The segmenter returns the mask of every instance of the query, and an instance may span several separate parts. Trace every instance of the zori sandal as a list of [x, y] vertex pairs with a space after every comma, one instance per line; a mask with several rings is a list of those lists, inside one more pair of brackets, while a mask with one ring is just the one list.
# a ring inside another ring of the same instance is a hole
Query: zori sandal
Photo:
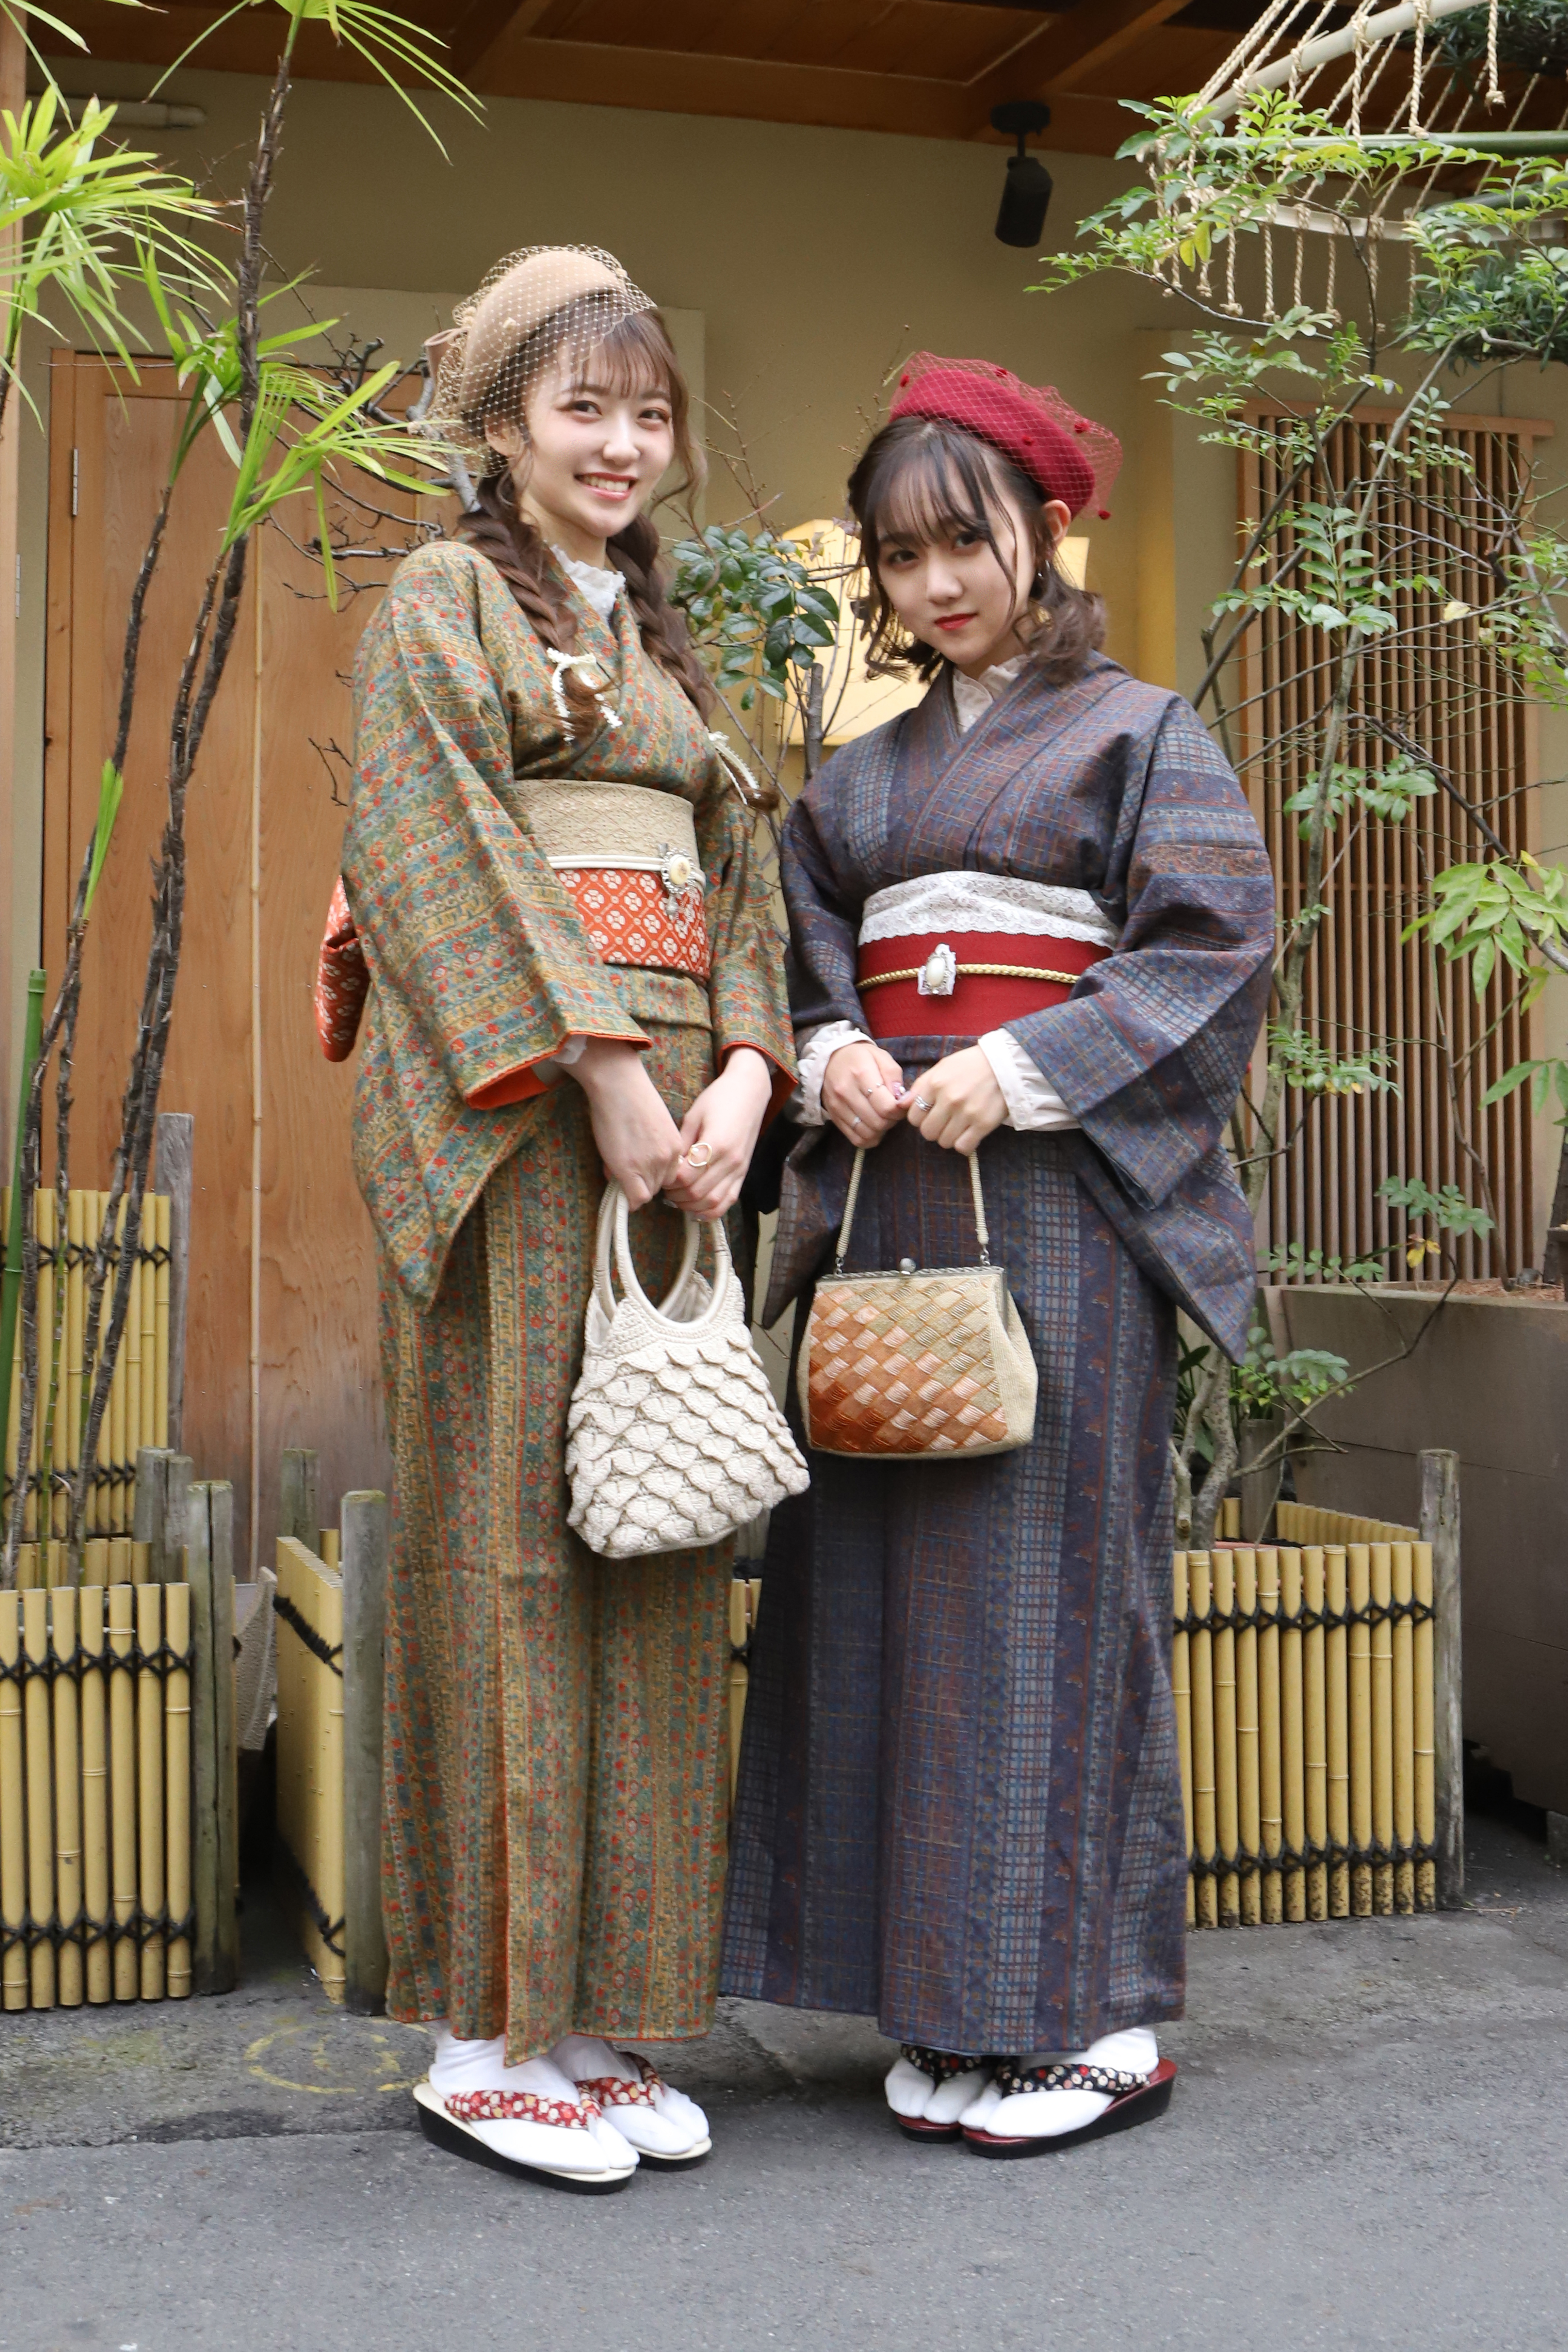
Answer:
[[993, 2062], [984, 2057], [942, 2053], [921, 2045], [904, 2044], [885, 2079], [885, 2093], [897, 2125], [909, 2138], [928, 2141], [956, 2141], [961, 2136], [961, 2116], [984, 2091], [991, 2076]]
[[991, 2158], [1014, 2159], [1058, 2152], [1153, 2119], [1168, 2109], [1177, 2069], [1173, 2062], [1156, 2058], [1146, 2072], [1097, 2062], [1090, 2053], [1080, 2058], [1026, 2067], [1009, 2060], [999, 2065], [994, 2083], [963, 2117], [963, 2139], [976, 2153]]
[[574, 2080], [579, 2097], [593, 2102], [637, 2151], [643, 2164], [656, 2169], [682, 2169], [700, 2164], [712, 2147], [706, 2114], [696, 2103], [667, 2083], [648, 2061], [637, 2053], [622, 2050], [597, 2037], [567, 2036], [551, 2053], [552, 2063]]
[[624, 2188], [638, 2167], [637, 2151], [602, 2125], [598, 2106], [590, 2099], [557, 2099], [527, 2090], [483, 2088], [441, 2092], [427, 2079], [414, 2086], [421, 2129], [434, 2147], [513, 2177], [531, 2179], [579, 2194], [610, 2194]]

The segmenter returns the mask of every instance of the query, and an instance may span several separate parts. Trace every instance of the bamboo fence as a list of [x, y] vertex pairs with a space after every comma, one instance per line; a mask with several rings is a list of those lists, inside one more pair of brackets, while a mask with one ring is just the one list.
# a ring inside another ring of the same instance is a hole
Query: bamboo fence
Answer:
[[293, 1448], [285, 1455], [274, 1608], [278, 1629], [277, 1836], [282, 1889], [307, 1957], [329, 1997], [362, 2012], [376, 2009], [384, 1993], [386, 1964], [380, 1908], [382, 1696], [387, 1514], [384, 1496], [366, 1491], [343, 1496], [342, 1529], [316, 1528], [315, 1454]]
[[[40, 1563], [36, 1545], [66, 1533], [68, 1498], [63, 1486], [79, 1466], [85, 1397], [90, 1389], [92, 1368], [84, 1361], [88, 1292], [91, 1261], [107, 1217], [109, 1194], [91, 1191], [70, 1192], [64, 1243], [57, 1233], [57, 1203], [52, 1191], [39, 1191], [34, 1207], [40, 1257], [37, 1318], [40, 1408], [36, 1416], [27, 1476], [26, 1534], [31, 1539], [19, 1564], [18, 1589], [30, 1589], [50, 1574], [48, 1558]], [[142, 1447], [167, 1448], [170, 1438], [171, 1295], [173, 1210], [169, 1195], [160, 1192], [144, 1199], [125, 1332], [116, 1366], [89, 1495], [87, 1525], [90, 1537], [114, 1544], [133, 1539], [137, 1455]], [[0, 1504], [8, 1514], [16, 1482], [20, 1410], [22, 1334], [18, 1326]], [[110, 1249], [103, 1321], [124, 1241], [126, 1203], [121, 1203]], [[108, 1585], [122, 1580], [117, 1559], [92, 1580]], [[0, 1192], [0, 1231], [9, 1215], [9, 1187]], [[45, 1485], [53, 1490], [51, 1510], [39, 1524]], [[140, 1578], [146, 1579], [144, 1547]]]

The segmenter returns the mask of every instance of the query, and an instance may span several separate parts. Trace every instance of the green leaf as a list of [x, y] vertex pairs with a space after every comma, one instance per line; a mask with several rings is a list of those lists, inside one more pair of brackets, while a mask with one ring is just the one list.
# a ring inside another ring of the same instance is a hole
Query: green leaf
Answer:
[[84, 915], [89, 915], [108, 855], [123, 793], [123, 777], [111, 760], [106, 759], [101, 769], [100, 800], [94, 828], [92, 852], [84, 899]]

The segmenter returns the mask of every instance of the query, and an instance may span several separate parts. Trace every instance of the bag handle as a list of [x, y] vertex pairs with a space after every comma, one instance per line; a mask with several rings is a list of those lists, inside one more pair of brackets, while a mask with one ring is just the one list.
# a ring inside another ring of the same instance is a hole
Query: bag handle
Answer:
[[[851, 1233], [867, 1152], [867, 1147], [857, 1148], [842, 1222], [836, 1246], [835, 1275], [844, 1276]], [[989, 1234], [976, 1151], [967, 1156], [971, 1179], [978, 1241], [979, 1259], [981, 1266], [990, 1268]]]
[[[607, 1319], [614, 1315], [615, 1302], [611, 1271], [612, 1235], [616, 1270], [627, 1297], [637, 1301], [672, 1337], [700, 1338], [721, 1320], [725, 1311], [731, 1262], [723, 1220], [700, 1221], [685, 1212], [686, 1239], [681, 1265], [671, 1289], [658, 1307], [648, 1299], [638, 1280], [631, 1255], [629, 1234], [629, 1205], [623, 1189], [613, 1180], [607, 1182], [600, 1207], [595, 1248], [595, 1291]], [[668, 1317], [665, 1311], [697, 1263], [705, 1231], [712, 1234], [716, 1260], [715, 1279], [709, 1306], [700, 1316], [685, 1322]]]

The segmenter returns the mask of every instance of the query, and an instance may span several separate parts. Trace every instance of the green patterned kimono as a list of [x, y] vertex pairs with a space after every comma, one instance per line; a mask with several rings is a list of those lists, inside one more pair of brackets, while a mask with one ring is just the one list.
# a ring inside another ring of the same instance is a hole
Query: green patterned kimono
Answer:
[[[729, 1545], [611, 1565], [592, 1556], [565, 1525], [564, 1421], [579, 1363], [602, 1172], [583, 1093], [570, 1079], [502, 1108], [474, 1108], [473, 1096], [554, 1054], [571, 1034], [635, 1041], [677, 1121], [732, 1047], [748, 1044], [793, 1071], [778, 950], [752, 846], [752, 830], [689, 700], [645, 653], [624, 595], [606, 624], [579, 600], [577, 648], [599, 665], [604, 724], [568, 733], [544, 652], [497, 572], [473, 550], [442, 541], [406, 558], [363, 638], [358, 669], [357, 775], [342, 871], [372, 978], [355, 1108], [355, 1166], [381, 1248], [384, 1370], [396, 1483], [388, 1598], [384, 1888], [394, 2017], [447, 2020], [465, 2038], [505, 2034], [514, 2063], [574, 2031], [657, 2042], [707, 2031], [715, 1986], [726, 1834]], [[711, 979], [601, 964], [566, 890], [531, 839], [516, 782], [556, 777], [637, 783], [690, 800], [707, 883]], [[682, 1223], [661, 1204], [634, 1221], [640, 1273], [650, 1290], [674, 1273]]]

